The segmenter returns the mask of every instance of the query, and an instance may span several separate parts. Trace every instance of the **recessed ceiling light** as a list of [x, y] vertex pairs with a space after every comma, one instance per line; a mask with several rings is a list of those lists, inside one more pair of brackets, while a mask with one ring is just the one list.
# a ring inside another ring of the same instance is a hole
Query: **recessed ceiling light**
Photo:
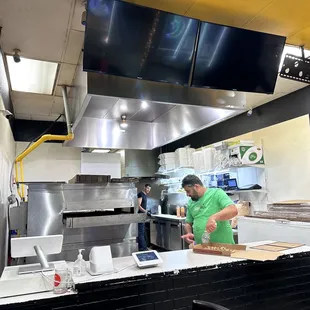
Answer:
[[26, 92], [51, 95], [53, 91], [56, 76], [58, 65], [57, 63], [36, 60], [24, 58], [20, 58], [20, 62], [16, 63], [11, 55], [6, 56], [12, 90], [15, 91]]
[[93, 148], [92, 153], [109, 153], [110, 151], [110, 149], [94, 149]]
[[148, 102], [144, 100], [143, 102], [142, 100], [141, 107], [143, 109], [147, 109], [149, 105], [148, 106]]

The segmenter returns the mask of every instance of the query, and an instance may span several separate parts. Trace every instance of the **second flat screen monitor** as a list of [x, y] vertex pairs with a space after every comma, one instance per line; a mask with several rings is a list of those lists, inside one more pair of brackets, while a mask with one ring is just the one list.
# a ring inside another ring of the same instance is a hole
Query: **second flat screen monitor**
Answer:
[[193, 19], [148, 8], [134, 5], [124, 2], [105, 0], [98, 1], [94, 0], [89, 0], [84, 49], [84, 70], [105, 73], [113, 75], [186, 85], [188, 84], [199, 22]]
[[265, 93], [273, 93], [277, 77], [281, 57], [285, 42], [285, 37], [268, 34], [237, 28], [208, 23], [202, 23], [200, 31], [198, 47], [193, 79], [192, 86], [197, 87], [206, 87], [218, 89], [234, 90]]

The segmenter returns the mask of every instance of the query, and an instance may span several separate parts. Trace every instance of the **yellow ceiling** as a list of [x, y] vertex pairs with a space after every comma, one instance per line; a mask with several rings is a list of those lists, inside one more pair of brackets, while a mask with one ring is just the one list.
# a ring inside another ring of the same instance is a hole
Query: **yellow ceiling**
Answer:
[[298, 45], [305, 45], [305, 47], [310, 49], [310, 0], [126, 0], [133, 3], [196, 18], [206, 21], [229, 25], [254, 30], [287, 36], [287, 43]]

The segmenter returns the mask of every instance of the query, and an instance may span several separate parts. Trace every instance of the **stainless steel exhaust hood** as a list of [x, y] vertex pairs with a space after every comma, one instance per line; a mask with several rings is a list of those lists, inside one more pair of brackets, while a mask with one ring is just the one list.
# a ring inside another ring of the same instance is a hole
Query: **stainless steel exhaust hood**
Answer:
[[[229, 91], [193, 88], [170, 84], [119, 77], [100, 74], [83, 72], [81, 64], [77, 72], [71, 95], [71, 114], [74, 121], [73, 130], [75, 136], [74, 140], [66, 142], [66, 146], [98, 148], [139, 149], [150, 150], [158, 147], [242, 113], [246, 110], [245, 93]], [[125, 132], [120, 131], [121, 115], [126, 115], [128, 126]]]

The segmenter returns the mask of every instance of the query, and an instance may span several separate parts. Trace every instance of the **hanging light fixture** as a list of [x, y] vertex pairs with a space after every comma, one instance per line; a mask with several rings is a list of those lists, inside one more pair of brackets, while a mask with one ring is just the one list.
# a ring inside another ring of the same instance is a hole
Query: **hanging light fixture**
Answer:
[[126, 129], [128, 126], [127, 120], [127, 116], [126, 115], [122, 115], [121, 117], [121, 121], [120, 125], [121, 129]]

